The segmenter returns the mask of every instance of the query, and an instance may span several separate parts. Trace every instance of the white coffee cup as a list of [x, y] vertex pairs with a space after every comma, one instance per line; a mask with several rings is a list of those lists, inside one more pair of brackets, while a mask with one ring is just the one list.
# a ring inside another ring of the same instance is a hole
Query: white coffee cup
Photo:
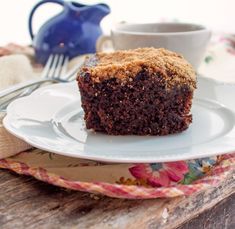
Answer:
[[139, 24], [128, 24], [124, 23], [116, 26], [111, 32], [111, 36], [107, 36], [105, 35], [100, 37], [97, 42], [97, 52], [105, 51], [104, 48], [107, 41], [111, 41], [114, 50], [134, 49], [135, 48], [146, 47], [165, 48], [172, 51], [176, 52], [184, 56], [194, 67], [196, 69], [198, 68], [202, 60], [207, 45], [209, 41], [211, 36], [211, 32], [203, 26], [201, 25], [185, 23], [161, 23]]

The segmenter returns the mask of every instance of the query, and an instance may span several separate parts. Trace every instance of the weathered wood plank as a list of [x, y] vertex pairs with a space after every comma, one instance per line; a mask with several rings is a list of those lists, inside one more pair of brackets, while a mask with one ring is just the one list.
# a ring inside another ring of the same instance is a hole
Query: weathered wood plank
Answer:
[[7, 171], [1, 170], [0, 173], [0, 222], [1, 228], [58, 228], [130, 228], [152, 228], [171, 229], [176, 227], [195, 217], [202, 212], [214, 206], [220, 201], [230, 196], [235, 190], [234, 173], [231, 173], [227, 179], [219, 187], [207, 190], [206, 192], [198, 193], [190, 197], [185, 197], [170, 199], [140, 200], [129, 200], [115, 199], [104, 197], [99, 197], [84, 193], [66, 190], [55, 187], [36, 180], [30, 177], [20, 176]]
[[200, 228], [207, 229], [234, 229], [235, 227], [235, 193], [223, 200], [212, 208], [204, 212], [193, 219], [187, 222], [183, 225], [176, 229], [196, 229]]

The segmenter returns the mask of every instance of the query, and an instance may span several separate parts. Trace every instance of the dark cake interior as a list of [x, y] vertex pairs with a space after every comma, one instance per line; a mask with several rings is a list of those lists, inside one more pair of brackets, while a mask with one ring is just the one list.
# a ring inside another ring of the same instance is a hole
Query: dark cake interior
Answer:
[[84, 118], [86, 123], [86, 128], [115, 135], [125, 135], [129, 134], [140, 135], [163, 135], [181, 132], [186, 129], [192, 121], [192, 117], [190, 110], [192, 102], [193, 92], [196, 86], [195, 74], [191, 66], [179, 55], [163, 49], [146, 48], [127, 51], [123, 51], [107, 54], [98, 54], [87, 60], [83, 68], [79, 73], [77, 78], [81, 94], [82, 104], [85, 114]]

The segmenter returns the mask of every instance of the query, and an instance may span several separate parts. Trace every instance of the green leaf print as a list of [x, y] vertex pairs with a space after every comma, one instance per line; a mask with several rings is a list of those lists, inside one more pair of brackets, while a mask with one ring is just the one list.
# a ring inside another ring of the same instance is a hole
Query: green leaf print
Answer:
[[180, 183], [183, 184], [187, 184], [185, 185], [190, 184], [191, 184], [191, 183], [199, 178], [200, 177], [196, 176], [196, 174], [192, 171], [191, 171], [185, 175], [184, 178]]
[[205, 56], [205, 60], [204, 58], [205, 63], [209, 64], [212, 60], [213, 62], [213, 57], [211, 56], [207, 56], [206, 58]]

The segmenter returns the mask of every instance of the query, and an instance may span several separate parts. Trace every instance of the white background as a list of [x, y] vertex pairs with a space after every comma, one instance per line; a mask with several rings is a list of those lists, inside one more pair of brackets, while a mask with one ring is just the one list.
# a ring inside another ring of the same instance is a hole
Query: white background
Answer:
[[[105, 0], [101, 1], [109, 4], [112, 10], [112, 14], [105, 18], [102, 22], [102, 26], [105, 32], [108, 33], [110, 29], [115, 23], [120, 21], [137, 22], [154, 22], [166, 20], [177, 20], [189, 22], [194, 22], [206, 25], [212, 29], [221, 32], [230, 32], [235, 33], [235, 0]], [[23, 44], [29, 44], [31, 41], [28, 33], [27, 22], [29, 13], [31, 9], [39, 0], [1, 0], [0, 15], [0, 46], [12, 42]], [[35, 15], [34, 21], [35, 29], [36, 31], [42, 23], [60, 10], [60, 7], [53, 4], [46, 5], [41, 7]], [[78, 2], [89, 4], [97, 3], [97, 1], [91, 0], [83, 1]]]

